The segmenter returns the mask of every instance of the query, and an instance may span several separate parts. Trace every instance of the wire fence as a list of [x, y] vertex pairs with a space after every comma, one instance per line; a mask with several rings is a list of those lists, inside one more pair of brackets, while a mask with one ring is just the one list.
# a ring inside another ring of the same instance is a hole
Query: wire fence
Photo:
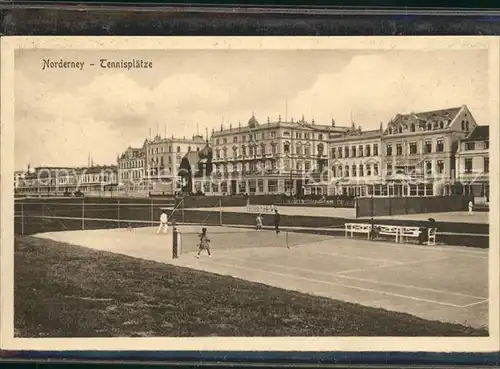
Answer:
[[179, 208], [180, 202], [177, 206], [172, 202], [162, 201], [134, 202], [117, 200], [112, 202], [99, 202], [84, 200], [78, 201], [29, 201], [15, 202], [15, 234], [32, 234], [42, 232], [64, 230], [79, 230], [103, 228], [140, 227], [158, 225], [162, 211], [166, 211], [169, 216]]

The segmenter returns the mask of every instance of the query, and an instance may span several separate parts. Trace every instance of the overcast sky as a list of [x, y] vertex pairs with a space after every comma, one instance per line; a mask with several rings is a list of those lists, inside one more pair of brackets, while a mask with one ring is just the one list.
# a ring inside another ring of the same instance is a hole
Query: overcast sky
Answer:
[[[467, 105], [479, 124], [488, 124], [488, 51], [369, 51], [213, 51], [59, 51], [34, 49], [20, 51], [16, 54], [15, 97], [15, 169], [24, 169], [28, 165], [85, 165], [90, 152], [96, 163], [109, 164], [116, 162], [116, 155], [128, 147], [142, 144], [151, 129], [154, 136], [158, 128], [161, 134], [192, 137], [199, 125], [201, 133], [219, 128], [222, 120], [227, 124], [246, 124], [253, 111], [259, 121], [276, 120], [279, 114], [297, 119], [304, 115], [306, 120], [327, 124], [334, 118], [338, 125], [349, 125], [351, 112], [356, 125], [369, 129], [378, 128], [381, 121], [385, 124], [396, 114]], [[114, 60], [135, 58], [153, 61], [153, 69], [115, 70], [88, 67], [89, 62], [99, 64], [100, 57]], [[83, 61], [87, 64], [82, 71], [67, 69], [41, 70], [43, 58]]]

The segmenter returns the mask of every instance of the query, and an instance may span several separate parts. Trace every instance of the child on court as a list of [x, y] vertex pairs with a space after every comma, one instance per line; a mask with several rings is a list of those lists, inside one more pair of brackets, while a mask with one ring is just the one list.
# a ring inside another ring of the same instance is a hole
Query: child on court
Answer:
[[209, 257], [211, 257], [210, 246], [210, 240], [208, 237], [206, 228], [202, 228], [202, 232], [199, 235], [200, 241], [199, 246], [199, 250], [197, 256], [198, 259], [202, 250], [207, 250]]

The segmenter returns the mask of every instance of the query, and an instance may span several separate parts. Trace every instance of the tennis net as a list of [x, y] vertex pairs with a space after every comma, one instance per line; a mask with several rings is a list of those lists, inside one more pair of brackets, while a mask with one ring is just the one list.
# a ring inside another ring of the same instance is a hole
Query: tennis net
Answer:
[[200, 237], [203, 228], [207, 228], [207, 236], [210, 241], [209, 245], [211, 250], [254, 248], [290, 248], [310, 243], [321, 242], [326, 240], [333, 239], [333, 235], [318, 234], [311, 232], [282, 231], [278, 234], [273, 230], [269, 229], [257, 230], [246, 227], [209, 226], [201, 225], [182, 225], [177, 227], [178, 253], [180, 255], [199, 251]]

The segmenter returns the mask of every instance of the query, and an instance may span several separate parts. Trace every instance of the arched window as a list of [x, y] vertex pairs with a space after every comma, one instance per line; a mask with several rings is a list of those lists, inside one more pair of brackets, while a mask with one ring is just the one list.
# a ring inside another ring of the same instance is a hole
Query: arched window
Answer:
[[411, 132], [415, 132], [415, 125], [413, 122], [410, 126], [410, 130]]

